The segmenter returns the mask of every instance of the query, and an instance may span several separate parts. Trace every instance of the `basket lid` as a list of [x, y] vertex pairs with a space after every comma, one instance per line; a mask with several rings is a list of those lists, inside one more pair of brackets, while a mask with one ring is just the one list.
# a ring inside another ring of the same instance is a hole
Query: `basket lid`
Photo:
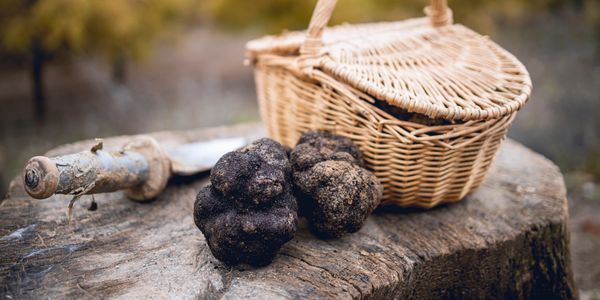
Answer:
[[418, 18], [398, 22], [376, 23], [357, 25], [342, 25], [325, 29], [317, 38], [311, 37], [311, 28], [306, 32], [292, 32], [277, 36], [269, 36], [247, 43], [249, 57], [260, 61], [262, 55], [275, 55], [295, 58], [296, 66], [302, 69], [309, 77], [313, 68], [321, 71], [336, 79], [379, 99], [411, 112], [424, 114], [430, 117], [451, 120], [479, 120], [497, 118], [516, 112], [527, 100], [531, 92], [531, 79], [526, 69], [518, 59], [485, 36], [479, 34], [459, 24], [446, 24], [437, 27], [429, 18]]

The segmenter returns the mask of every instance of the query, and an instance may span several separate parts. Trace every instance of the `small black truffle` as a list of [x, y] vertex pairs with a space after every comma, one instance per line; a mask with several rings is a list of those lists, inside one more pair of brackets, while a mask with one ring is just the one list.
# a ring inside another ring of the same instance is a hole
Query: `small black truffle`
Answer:
[[297, 203], [291, 191], [291, 170], [286, 149], [278, 143], [269, 139], [260, 139], [241, 149], [224, 155], [213, 168], [210, 176], [211, 184], [201, 189], [197, 196], [194, 208], [194, 219], [197, 226], [203, 233], [214, 256], [226, 264], [232, 265], [242, 263], [258, 266], [267, 265], [272, 261], [283, 244], [292, 239], [296, 231], [297, 223]]
[[290, 154], [295, 190], [301, 209], [302, 214], [307, 217], [310, 228], [318, 235], [324, 238], [332, 238], [339, 237], [346, 233], [356, 232], [362, 227], [367, 218], [380, 203], [383, 190], [377, 178], [364, 168], [364, 161], [361, 153], [357, 146], [348, 139], [323, 132], [312, 131], [305, 134], [301, 137], [296, 147]]

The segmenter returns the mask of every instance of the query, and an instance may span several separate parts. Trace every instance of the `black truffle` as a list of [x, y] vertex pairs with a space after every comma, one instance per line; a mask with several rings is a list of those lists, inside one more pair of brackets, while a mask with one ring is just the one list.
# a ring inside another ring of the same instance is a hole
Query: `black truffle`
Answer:
[[309, 131], [302, 135], [297, 144], [290, 154], [290, 159], [292, 166], [294, 172], [307, 170], [319, 162], [330, 160], [346, 161], [364, 168], [364, 161], [361, 153], [357, 146], [350, 140], [346, 138], [325, 132], [313, 131]]
[[292, 239], [296, 231], [297, 223], [297, 203], [291, 191], [291, 170], [286, 150], [281, 144], [269, 139], [260, 139], [241, 149], [224, 155], [213, 168], [210, 176], [211, 184], [201, 189], [197, 196], [194, 208], [194, 219], [197, 226], [202, 231], [213, 254], [216, 258], [229, 265], [244, 263], [257, 266], [265, 265], [271, 262], [283, 244]]
[[303, 214], [307, 217], [310, 228], [318, 235], [324, 238], [332, 238], [339, 237], [346, 233], [350, 233], [358, 231], [372, 212], [380, 203], [383, 190], [377, 178], [364, 168], [364, 160], [357, 146], [348, 139], [327, 133], [313, 131], [305, 134], [301, 137], [296, 148], [290, 153], [290, 158], [296, 194]]

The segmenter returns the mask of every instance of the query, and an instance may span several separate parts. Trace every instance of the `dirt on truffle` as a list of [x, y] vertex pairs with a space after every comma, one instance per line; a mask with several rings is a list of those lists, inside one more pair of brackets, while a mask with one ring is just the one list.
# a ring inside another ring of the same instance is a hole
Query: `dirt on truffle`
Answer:
[[214, 256], [226, 264], [232, 265], [242, 263], [258, 266], [269, 265], [283, 244], [292, 239], [296, 231], [297, 223], [297, 203], [291, 191], [291, 170], [286, 149], [278, 143], [269, 139], [260, 139], [241, 149], [224, 155], [217, 163], [211, 172], [211, 184], [201, 189], [197, 196], [194, 208], [194, 219], [197, 226], [203, 233]]
[[290, 154], [290, 160], [292, 164], [295, 192], [298, 199], [302, 214], [308, 219], [311, 230], [320, 237], [327, 238], [335, 238], [347, 233], [357, 232], [363, 225], [367, 218], [380, 203], [383, 190], [377, 178], [363, 167], [364, 161], [359, 149], [349, 139], [322, 132], [309, 132], [301, 137], [297, 146]]

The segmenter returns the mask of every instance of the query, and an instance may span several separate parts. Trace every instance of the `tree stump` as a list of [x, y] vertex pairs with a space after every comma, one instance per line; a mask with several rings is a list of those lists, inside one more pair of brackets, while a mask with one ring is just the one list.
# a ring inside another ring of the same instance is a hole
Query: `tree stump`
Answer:
[[[57, 196], [44, 200], [34, 200], [24, 193], [20, 175], [11, 184], [8, 196], [0, 205], [0, 294], [14, 298], [94, 298], [117, 297], [128, 299], [151, 298], [316, 298], [325, 297], [348, 298], [480, 298], [521, 298], [577, 298], [570, 267], [567, 222], [568, 217], [565, 188], [559, 169], [548, 160], [515, 142], [506, 140], [484, 185], [461, 202], [429, 210], [388, 208], [379, 209], [359, 232], [337, 240], [321, 240], [312, 235], [302, 223], [295, 238], [285, 246], [272, 264], [264, 268], [228, 267], [213, 259], [202, 234], [193, 223], [192, 208], [196, 193], [207, 180], [206, 174], [189, 178], [175, 178], [157, 199], [149, 203], [139, 203], [127, 200], [121, 192], [96, 195], [97, 210], [90, 211], [91, 196], [85, 196], [76, 204], [71, 225], [67, 221], [68, 196]], [[153, 134], [163, 143], [192, 141], [224, 131], [252, 134], [264, 130], [258, 124], [214, 130], [202, 130]], [[54, 155], [84, 150], [94, 142], [85, 141], [60, 147], [47, 154]], [[116, 147], [126, 141], [127, 137], [105, 139], [105, 148]]]

